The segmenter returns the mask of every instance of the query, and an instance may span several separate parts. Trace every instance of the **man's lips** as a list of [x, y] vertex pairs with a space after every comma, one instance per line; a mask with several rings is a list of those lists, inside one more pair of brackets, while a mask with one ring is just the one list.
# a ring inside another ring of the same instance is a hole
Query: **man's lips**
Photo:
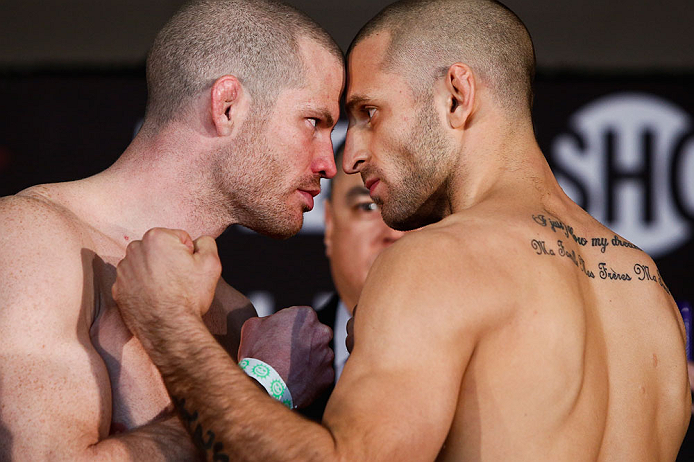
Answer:
[[365, 182], [365, 186], [368, 190], [369, 188], [370, 195], [373, 195], [375, 188], [380, 182], [381, 181], [377, 178], [373, 178], [368, 180]]
[[308, 190], [304, 189], [297, 189], [306, 200], [309, 210], [312, 210], [314, 206], [314, 199], [312, 199], [320, 193], [320, 188], [316, 189], [312, 189]]
[[309, 194], [312, 197], [314, 197], [320, 194], [321, 190], [320, 188], [314, 189], [307, 189], [299, 188], [299, 191]]

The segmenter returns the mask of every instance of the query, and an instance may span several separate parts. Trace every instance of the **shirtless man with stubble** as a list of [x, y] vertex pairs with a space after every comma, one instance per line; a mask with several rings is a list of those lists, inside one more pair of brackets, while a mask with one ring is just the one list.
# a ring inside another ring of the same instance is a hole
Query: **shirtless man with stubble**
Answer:
[[[683, 326], [676, 306], [651, 257], [597, 222], [567, 197], [557, 183], [535, 139], [531, 118], [534, 53], [530, 36], [521, 21], [501, 4], [490, 0], [397, 1], [361, 29], [349, 52], [346, 103], [350, 120], [343, 165], [348, 173], [360, 173], [388, 224], [397, 229], [424, 228], [407, 234], [379, 255], [368, 276], [354, 319], [354, 348], [319, 426], [274, 405], [245, 381], [242, 371], [226, 361], [199, 320], [206, 303], [183, 298], [189, 283], [199, 287], [208, 276], [196, 276], [196, 267], [218, 259], [212, 248], [191, 251], [162, 239], [142, 245], [119, 265], [115, 290], [125, 316], [138, 336], [158, 345], [149, 351], [170, 387], [187, 397], [187, 411], [198, 411], [196, 422], [214, 431], [236, 460], [397, 461], [407, 460], [574, 461], [674, 461], [691, 415]], [[179, 303], [151, 308], [158, 313], [175, 313], [195, 335], [183, 343], [169, 331], [137, 318], [143, 304], [140, 297], [172, 279], [162, 269], [174, 262], [179, 270], [166, 295]], [[214, 373], [195, 373], [190, 365], [204, 361]], [[207, 399], [209, 389], [218, 390], [214, 400]]]
[[[287, 237], [299, 231], [304, 213], [312, 207], [321, 177], [332, 177], [335, 171], [330, 132], [339, 115], [339, 100], [344, 78], [343, 56], [336, 44], [318, 25], [298, 11], [272, 1], [211, 0], [189, 3], [160, 31], [148, 58], [148, 102], [144, 124], [135, 139], [112, 167], [90, 178], [66, 183], [35, 186], [0, 201], [0, 460], [139, 460], [196, 460], [200, 454], [174, 412], [164, 382], [142, 346], [125, 325], [111, 296], [116, 266], [126, 253], [126, 247], [155, 226], [180, 228], [192, 236], [218, 236], [230, 224], [239, 223], [271, 236]], [[333, 380], [329, 328], [320, 325], [310, 310], [293, 308], [249, 327], [257, 342], [246, 342], [241, 350], [266, 359], [288, 383], [295, 405], [303, 405]], [[246, 299], [216, 276], [204, 324], [216, 336], [228, 361], [235, 363], [242, 323], [256, 312]], [[269, 348], [262, 341], [270, 327], [303, 333], [293, 344], [273, 342]], [[155, 319], [160, 313], [140, 313]]]

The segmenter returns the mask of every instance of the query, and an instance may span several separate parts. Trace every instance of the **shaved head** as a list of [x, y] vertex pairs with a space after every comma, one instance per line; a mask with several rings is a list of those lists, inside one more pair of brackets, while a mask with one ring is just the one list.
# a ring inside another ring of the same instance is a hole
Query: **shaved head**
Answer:
[[266, 112], [272, 108], [279, 93], [286, 88], [301, 88], [306, 77], [298, 43], [300, 37], [317, 42], [342, 62], [342, 52], [329, 35], [316, 23], [303, 13], [283, 3], [271, 0], [195, 0], [184, 5], [169, 21], [158, 34], [148, 56], [147, 67], [148, 97], [145, 124], [156, 126], [174, 119], [191, 103], [192, 99], [210, 88], [216, 79], [227, 74], [236, 76], [250, 95], [256, 110]]
[[435, 80], [445, 75], [451, 65], [460, 62], [468, 65], [482, 82], [491, 92], [498, 104], [512, 113], [528, 112], [532, 104], [532, 83], [535, 71], [535, 56], [531, 38], [523, 23], [511, 10], [495, 0], [404, 0], [388, 6], [361, 29], [350, 47], [350, 51], [362, 41], [378, 32], [386, 32], [390, 35], [391, 41], [381, 66], [385, 71], [403, 75], [418, 101], [431, 97]]

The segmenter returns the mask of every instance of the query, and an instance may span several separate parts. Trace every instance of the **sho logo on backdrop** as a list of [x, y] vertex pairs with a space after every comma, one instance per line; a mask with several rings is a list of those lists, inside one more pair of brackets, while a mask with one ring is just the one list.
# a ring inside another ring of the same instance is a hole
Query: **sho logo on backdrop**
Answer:
[[569, 196], [602, 223], [633, 242], [655, 258], [671, 253], [692, 238], [694, 222], [694, 135], [691, 116], [678, 106], [664, 99], [646, 93], [618, 93], [599, 98], [580, 109], [569, 120], [568, 131], [553, 140], [548, 157], [559, 182]]

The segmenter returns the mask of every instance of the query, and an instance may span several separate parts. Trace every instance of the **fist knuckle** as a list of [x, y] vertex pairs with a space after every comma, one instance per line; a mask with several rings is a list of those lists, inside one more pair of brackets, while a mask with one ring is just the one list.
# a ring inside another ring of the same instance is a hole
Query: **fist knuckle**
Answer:
[[116, 266], [116, 282], [117, 282], [119, 278], [123, 278], [124, 276], [125, 270], [127, 263], [126, 259], [122, 259]]
[[217, 273], [221, 273], [222, 267], [220, 259], [215, 255], [212, 255], [208, 260], [208, 265], [211, 271]]
[[317, 322], [318, 320], [317, 314], [313, 308], [308, 306], [304, 306], [300, 307], [301, 311], [306, 314], [306, 320], [313, 323], [313, 322]]
[[143, 236], [143, 240], [149, 240], [154, 238], [159, 232], [159, 228], [152, 228], [145, 232], [145, 234]]
[[330, 338], [332, 338], [333, 334], [333, 329], [327, 325], [321, 323], [320, 328], [324, 334], [325, 335]]
[[259, 326], [262, 321], [261, 318], [257, 317], [251, 317], [243, 324], [243, 328], [246, 329], [251, 329], [251, 330], [255, 329]]
[[333, 331], [328, 325], [320, 324], [317, 329], [318, 338], [321, 343], [328, 344], [332, 340], [333, 336]]
[[[137, 241], [132, 241], [127, 245], [126, 250], [126, 257], [130, 255], [135, 251], [136, 247], [136, 242], [139, 242]], [[121, 262], [122, 264], [122, 259]]]

